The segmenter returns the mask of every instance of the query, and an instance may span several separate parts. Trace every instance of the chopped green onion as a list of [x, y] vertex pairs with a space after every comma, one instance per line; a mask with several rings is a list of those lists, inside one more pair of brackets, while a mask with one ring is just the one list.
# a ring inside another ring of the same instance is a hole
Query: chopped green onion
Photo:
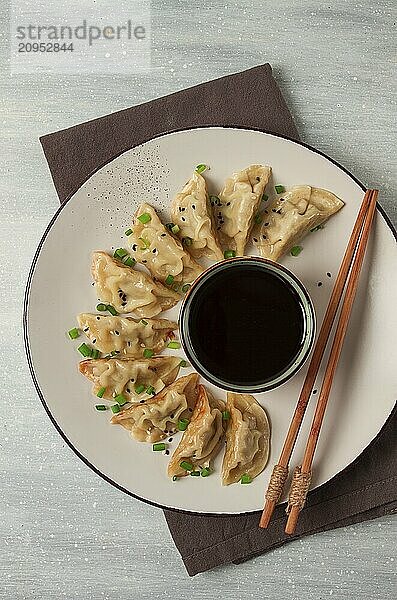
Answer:
[[216, 206], [214, 205], [220, 206], [222, 205], [219, 197], [214, 195], [211, 195], [210, 198], [210, 202], [212, 206]]
[[83, 343], [78, 347], [78, 351], [85, 357], [90, 357], [91, 355], [91, 349], [87, 344]]
[[144, 326], [148, 325], [148, 322], [146, 320], [142, 319], [141, 318], [141, 322]]
[[78, 329], [76, 328], [74, 328], [70, 330], [69, 329], [68, 334], [71, 339], [75, 339], [79, 337], [80, 334]]
[[196, 172], [201, 173], [208, 169], [208, 166], [204, 164], [200, 164], [196, 166]]
[[178, 421], [177, 427], [179, 431], [185, 431], [187, 428], [190, 421], [189, 419], [183, 418]]
[[174, 276], [170, 274], [168, 275], [167, 276], [165, 280], [165, 284], [167, 285], [171, 285], [172, 284], [174, 280]]
[[261, 213], [257, 213], [254, 218], [254, 222], [257, 224], [260, 224], [261, 223], [263, 219], [263, 215]]
[[106, 307], [106, 310], [112, 314], [113, 316], [117, 316], [117, 314], [118, 314], [116, 310], [112, 305], [108, 304]]
[[314, 232], [319, 230], [324, 229], [324, 225], [322, 224], [319, 225], [311, 229], [310, 232]]
[[156, 393], [155, 388], [151, 385], [147, 387], [146, 392], [149, 395], [155, 395]]
[[285, 192], [285, 187], [282, 185], [276, 185], [275, 188], [275, 190], [277, 194], [281, 194], [281, 193]]
[[178, 283], [174, 283], [172, 286], [172, 290], [176, 292], [179, 292], [180, 288], [179, 284]]
[[262, 202], [263, 200], [264, 202], [268, 200], [268, 195], [264, 194], [263, 194], [262, 198]]
[[138, 395], [142, 393], [145, 389], [145, 385], [141, 384], [137, 384], [136, 386], [135, 384], [135, 391]]
[[236, 256], [236, 252], [233, 250], [225, 250], [224, 253], [224, 257], [225, 259], [234, 258]]
[[97, 397], [101, 398], [103, 397], [106, 390], [106, 387], [101, 387], [98, 391], [96, 395], [97, 395]]
[[152, 450], [155, 451], [164, 451], [166, 448], [166, 444], [164, 443], [155, 443], [154, 445], [153, 443]]
[[190, 476], [192, 476], [199, 477], [200, 475], [200, 471], [194, 471], [194, 470], [190, 472]]
[[251, 483], [252, 479], [249, 474], [243, 474], [240, 479], [240, 483], [243, 484], [247, 484]]
[[118, 394], [120, 395], [116, 395], [114, 399], [120, 406], [122, 406], [128, 402], [128, 401], [123, 394]]
[[193, 471], [193, 467], [192, 463], [191, 463], [187, 461], [182, 461], [179, 466], [183, 469], [187, 471]]
[[125, 235], [127, 236], [129, 236], [133, 233], [132, 229], [128, 229], [125, 231]]
[[171, 231], [172, 229], [175, 225], [174, 223], [170, 222], [165, 225], [165, 226], [167, 229]]
[[193, 242], [192, 238], [188, 237], [184, 237], [183, 239], [182, 237], [182, 244], [186, 246], [191, 246]]
[[98, 349], [94, 349], [94, 347], [91, 351], [91, 357], [95, 359], [99, 358], [100, 356], [100, 351]]
[[208, 467], [204, 467], [201, 471], [201, 475], [202, 477], [206, 477], [210, 475], [212, 471], [213, 470]]
[[171, 232], [176, 235], [176, 234], [180, 232], [180, 227], [176, 224], [171, 227]]
[[180, 347], [180, 342], [174, 341], [167, 343], [167, 348], [174, 349], [179, 349]]
[[174, 482], [180, 479], [179, 478], [179, 477], [175, 475], [172, 477], [172, 479]]
[[190, 289], [191, 285], [192, 284], [185, 284], [181, 287], [181, 291], [184, 293], [185, 293]]
[[123, 259], [123, 264], [130, 267], [134, 267], [136, 263], [136, 260], [130, 256], [127, 257]]
[[230, 412], [226, 410], [222, 412], [222, 419], [225, 420], [229, 420], [230, 418]]
[[179, 364], [179, 366], [183, 368], [186, 367], [187, 367], [187, 361], [185, 360], [181, 360]]
[[112, 351], [111, 351], [110, 355], [113, 357], [118, 355], [119, 353], [120, 355], [120, 351], [114, 350]]
[[145, 250], [149, 248], [150, 246], [150, 241], [142, 237], [138, 238], [142, 243], [143, 245], [144, 246], [139, 249], [144, 250]]
[[98, 305], [97, 303], [96, 310], [102, 312], [107, 310], [107, 305], [103, 303], [99, 303]]
[[302, 251], [303, 250], [302, 246], [295, 246], [291, 248], [290, 253], [291, 255], [295, 257], [299, 255]]
[[116, 258], [121, 260], [126, 256], [128, 256], [128, 252], [124, 249], [123, 248], [119, 248], [117, 249], [116, 249], [113, 255], [115, 259]]
[[138, 219], [141, 223], [145, 224], [151, 221], [151, 217], [149, 213], [144, 213], [138, 217]]
[[145, 348], [144, 352], [143, 353], [143, 357], [145, 358], [149, 358], [153, 357], [154, 353], [155, 352], [151, 349]]
[[119, 413], [121, 409], [119, 404], [116, 404], [111, 406], [111, 411], [115, 414]]
[[95, 407], [97, 411], [105, 411], [107, 410], [107, 406], [102, 404], [103, 405], [96, 405]]

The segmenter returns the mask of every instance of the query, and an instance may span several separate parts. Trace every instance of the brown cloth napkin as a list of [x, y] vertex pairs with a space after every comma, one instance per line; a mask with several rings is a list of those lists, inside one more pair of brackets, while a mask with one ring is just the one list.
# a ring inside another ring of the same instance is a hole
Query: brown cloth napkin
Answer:
[[[61, 203], [71, 196], [93, 172], [124, 151], [157, 135], [174, 130], [200, 126], [235, 126], [261, 129], [299, 139], [293, 120], [273, 76], [270, 65], [266, 64], [240, 73], [215, 80], [88, 122], [42, 137], [41, 141]], [[352, 464], [328, 482], [310, 493], [294, 536], [288, 538], [283, 532], [285, 521], [285, 505], [278, 506], [267, 531], [258, 528], [260, 512], [231, 516], [207, 516], [168, 510], [164, 511], [169, 528], [189, 574], [193, 575], [226, 563], [239, 563], [268, 551], [298, 537], [367, 520], [397, 511], [397, 406], [376, 438]]]

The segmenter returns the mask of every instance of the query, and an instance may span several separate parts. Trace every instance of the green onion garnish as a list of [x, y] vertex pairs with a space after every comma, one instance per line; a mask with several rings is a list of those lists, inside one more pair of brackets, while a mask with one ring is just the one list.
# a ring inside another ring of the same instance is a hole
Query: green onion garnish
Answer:
[[303, 250], [302, 246], [295, 246], [291, 248], [290, 253], [291, 255], [295, 257], [299, 255], [302, 251]]
[[183, 367], [187, 367], [187, 361], [185, 360], [181, 360], [179, 364], [179, 366], [183, 368]]
[[156, 393], [155, 388], [151, 385], [147, 387], [146, 392], [149, 395], [155, 395]]
[[172, 479], [174, 482], [178, 480], [180, 478], [178, 476], [174, 475], [172, 478]]
[[196, 166], [196, 172], [201, 173], [208, 169], [208, 166], [204, 164], [200, 164]]
[[112, 357], [116, 356], [121, 353], [119, 352], [121, 351], [114, 350], [113, 351], [112, 350], [110, 354], [111, 356]]
[[262, 198], [262, 202], [263, 200], [264, 202], [268, 200], [268, 195], [264, 194], [263, 194]]
[[115, 396], [114, 400], [121, 406], [122, 406], [128, 402], [128, 401], [123, 394], [119, 394]]
[[182, 284], [181, 290], [184, 294], [185, 293], [190, 289], [191, 285], [192, 284], [184, 284], [183, 286]]
[[178, 282], [174, 283], [172, 286], [172, 290], [176, 292], [179, 292], [180, 287]]
[[106, 387], [101, 387], [98, 391], [96, 395], [97, 395], [97, 397], [101, 398], [103, 397], [106, 390]]
[[90, 357], [91, 355], [91, 349], [87, 344], [83, 343], [78, 347], [78, 351], [85, 357]]
[[179, 234], [180, 228], [177, 224], [173, 224], [173, 226], [171, 228], [171, 232], [176, 235], [178, 232]]
[[178, 421], [177, 427], [179, 431], [185, 431], [187, 428], [190, 421], [188, 420], [190, 419], [183, 418]]
[[121, 409], [119, 404], [116, 404], [111, 406], [111, 411], [115, 414], [119, 413]]
[[130, 267], [134, 267], [136, 263], [136, 260], [130, 256], [127, 257], [123, 259], [123, 264]]
[[194, 470], [190, 472], [190, 476], [192, 476], [199, 477], [200, 475], [200, 471], [196, 471]]
[[167, 348], [174, 349], [179, 349], [180, 347], [180, 342], [174, 341], [167, 343]]
[[256, 224], [260, 224], [262, 222], [263, 218], [262, 214], [261, 213], [257, 213], [254, 218], [254, 221]]
[[102, 312], [107, 310], [107, 305], [103, 303], [99, 303], [98, 305], [97, 303], [96, 310]]
[[230, 418], [230, 412], [226, 410], [222, 412], [222, 419], [225, 420], [229, 420]]
[[148, 325], [148, 322], [146, 320], [142, 319], [141, 318], [141, 322], [144, 326]]
[[150, 248], [150, 241], [142, 237], [138, 238], [142, 243], [143, 245], [144, 246], [139, 249], [144, 250]]
[[141, 384], [137, 384], [134, 389], [135, 389], [136, 394], [141, 394], [145, 389], [145, 385]]
[[127, 236], [129, 236], [133, 233], [132, 229], [128, 229], [125, 231], [125, 235]]
[[225, 259], [234, 258], [236, 256], [236, 252], [233, 250], [225, 250], [224, 253], [224, 257]]
[[281, 194], [281, 193], [285, 192], [285, 187], [282, 185], [276, 185], [275, 188], [275, 190], [277, 194]]
[[94, 349], [94, 347], [91, 351], [91, 357], [95, 359], [99, 358], [100, 356], [100, 351], [98, 349]]
[[172, 227], [176, 226], [175, 225], [174, 223], [170, 222], [166, 224], [165, 227], [170, 230], [172, 230]]
[[182, 237], [182, 244], [186, 246], [191, 246], [193, 242], [192, 238], [188, 237], [184, 237], [183, 239]]
[[112, 305], [108, 304], [107, 306], [106, 304], [106, 310], [112, 314], [113, 316], [117, 316], [117, 314], [118, 314], [116, 310]]
[[143, 353], [143, 357], [145, 358], [149, 358], [153, 357], [154, 353], [155, 352], [151, 349], [145, 348], [144, 352]]
[[123, 248], [119, 248], [117, 249], [116, 249], [113, 255], [115, 259], [116, 258], [121, 260], [125, 257], [128, 256], [128, 252], [124, 249]]
[[171, 285], [172, 284], [174, 280], [174, 276], [170, 274], [168, 275], [167, 276], [165, 280], [165, 284], [167, 285]]
[[322, 224], [319, 225], [311, 229], [310, 232], [314, 232], [319, 230], [324, 229], [324, 225]]
[[151, 217], [149, 213], [144, 213], [138, 217], [138, 219], [141, 223], [145, 224], [151, 221]]
[[80, 334], [78, 329], [76, 328], [74, 328], [70, 330], [69, 329], [68, 334], [71, 339], [75, 339], [79, 337]]
[[107, 406], [102, 404], [103, 405], [96, 405], [95, 407], [97, 411], [105, 411], [107, 410]]
[[208, 467], [204, 467], [201, 471], [201, 475], [202, 477], [206, 477], [210, 475], [212, 471], [213, 470]]
[[192, 463], [191, 463], [187, 461], [182, 461], [179, 466], [183, 469], [187, 471], [193, 471], [193, 467]]
[[152, 450], [155, 451], [164, 451], [166, 448], [166, 444], [162, 442], [163, 443], [156, 443], [152, 445]]
[[249, 474], [243, 474], [240, 479], [240, 483], [243, 484], [247, 484], [251, 483], [252, 479]]

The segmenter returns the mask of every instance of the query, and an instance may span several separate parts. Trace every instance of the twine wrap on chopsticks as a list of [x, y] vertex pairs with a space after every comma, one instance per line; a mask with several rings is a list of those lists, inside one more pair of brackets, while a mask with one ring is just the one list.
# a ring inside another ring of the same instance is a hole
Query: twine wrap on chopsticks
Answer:
[[286, 508], [286, 512], [288, 515], [293, 507], [296, 507], [300, 512], [305, 504], [307, 494], [309, 489], [312, 475], [311, 469], [308, 473], [301, 473], [301, 466], [297, 466], [294, 471], [292, 480], [289, 492], [288, 503]]
[[283, 466], [277, 463], [273, 468], [273, 469], [268, 486], [265, 496], [266, 500], [278, 503], [282, 493], [285, 482], [288, 476], [288, 466]]

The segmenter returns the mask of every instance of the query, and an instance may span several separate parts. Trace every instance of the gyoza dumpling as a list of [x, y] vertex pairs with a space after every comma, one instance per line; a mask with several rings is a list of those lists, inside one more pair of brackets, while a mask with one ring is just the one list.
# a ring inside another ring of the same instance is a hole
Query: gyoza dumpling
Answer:
[[156, 355], [163, 350], [172, 332], [178, 328], [177, 323], [164, 319], [143, 319], [139, 320], [128, 317], [82, 313], [77, 316], [78, 325], [99, 351], [106, 354], [116, 351], [123, 356], [136, 358], [143, 357], [144, 349], [151, 349]]
[[223, 254], [217, 237], [215, 221], [209, 200], [204, 177], [199, 173], [195, 171], [192, 177], [186, 184], [180, 193], [176, 195], [171, 206], [173, 224], [178, 225], [180, 230], [178, 234], [181, 238], [189, 240], [189, 245], [185, 246], [188, 252], [195, 258], [199, 258], [204, 255], [213, 260], [223, 260]]
[[155, 211], [148, 203], [142, 203], [135, 215], [132, 229], [132, 233], [129, 238], [134, 257], [139, 262], [145, 265], [155, 279], [165, 282], [170, 275], [176, 283], [191, 283], [204, 269], [192, 259], [189, 253], [185, 251], [181, 244], [167, 229], [160, 220]]
[[238, 482], [245, 473], [254, 479], [265, 467], [268, 460], [269, 452], [270, 428], [266, 412], [251, 395], [228, 392], [227, 397], [226, 409], [230, 414], [226, 434], [226, 448], [222, 468], [222, 485], [227, 485]]
[[312, 229], [323, 223], [331, 216], [344, 206], [344, 202], [332, 193], [326, 190], [305, 185], [293, 186], [288, 192], [284, 193], [277, 200], [263, 222], [259, 233], [255, 235], [254, 241], [261, 256], [276, 261], [287, 252]]
[[221, 441], [224, 434], [225, 422], [222, 413], [225, 409], [225, 405], [222, 401], [214, 399], [207, 391], [204, 386], [199, 385], [198, 399], [189, 423], [178, 446], [172, 456], [168, 466], [168, 474], [170, 477], [187, 475], [187, 471], [180, 467], [180, 461], [186, 461], [191, 463], [194, 468], [208, 466], [211, 460], [217, 455], [221, 448]]
[[111, 420], [112, 424], [119, 424], [126, 428], [136, 440], [154, 443], [165, 438], [176, 430], [179, 419], [187, 418], [193, 410], [196, 402], [198, 389], [198, 375], [194, 373], [179, 379], [152, 398], [143, 403], [137, 404], [113, 416]]
[[[181, 359], [173, 356], [161, 356], [148, 359], [115, 358], [91, 359], [80, 362], [79, 367], [80, 372], [94, 383], [92, 391], [95, 396], [101, 388], [105, 388], [102, 398], [111, 399], [115, 396], [122, 394], [126, 400], [134, 402], [143, 400], [160, 391], [175, 380], [179, 372]], [[146, 391], [154, 387], [151, 394]]]
[[111, 305], [120, 313], [134, 313], [140, 317], [152, 317], [165, 310], [172, 308], [180, 299], [177, 293], [158, 282], [153, 281], [150, 276], [143, 272], [124, 265], [103, 252], [94, 252], [93, 255], [91, 272], [95, 282], [99, 298], [104, 302]]
[[214, 210], [218, 220], [219, 234], [223, 248], [227, 250], [234, 250], [237, 256], [243, 256], [246, 244], [254, 224], [256, 214], [271, 174], [271, 167], [258, 165], [252, 165], [234, 174], [226, 180], [224, 188], [220, 194], [221, 206], [215, 206]]

